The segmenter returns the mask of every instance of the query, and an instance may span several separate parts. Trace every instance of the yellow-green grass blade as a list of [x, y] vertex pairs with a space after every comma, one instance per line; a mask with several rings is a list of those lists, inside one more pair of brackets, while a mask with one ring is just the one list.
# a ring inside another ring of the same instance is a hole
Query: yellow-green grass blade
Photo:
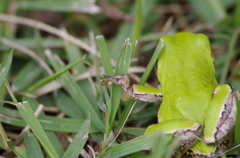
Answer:
[[78, 158], [80, 153], [88, 138], [88, 135], [90, 127], [90, 120], [88, 117], [87, 119], [82, 125], [80, 129], [74, 138], [71, 143], [68, 147], [65, 153], [62, 158]]

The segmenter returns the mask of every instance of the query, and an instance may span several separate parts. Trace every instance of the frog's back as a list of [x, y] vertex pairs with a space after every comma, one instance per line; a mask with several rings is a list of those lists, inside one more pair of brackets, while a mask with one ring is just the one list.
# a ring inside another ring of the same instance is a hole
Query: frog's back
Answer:
[[[174, 36], [167, 36], [163, 37], [163, 41], [164, 45], [163, 50], [161, 51], [158, 63], [158, 77], [163, 89], [163, 95], [168, 96], [163, 98], [162, 108], [167, 108], [163, 111], [168, 111], [170, 115], [172, 110], [175, 116], [167, 116], [167, 114], [162, 115], [167, 119], [171, 119], [171, 117], [179, 117], [183, 114], [176, 115], [176, 111], [180, 109], [180, 113], [186, 113], [186, 115], [189, 115], [188, 109], [193, 112], [190, 108], [196, 109], [197, 106], [200, 111], [204, 112], [207, 106], [206, 102], [210, 100], [212, 96], [212, 91], [217, 85], [215, 78], [215, 73], [213, 61], [211, 54], [208, 38], [202, 34], [194, 34], [183, 32], [184, 33], [179, 33]], [[177, 107], [176, 101], [179, 106]], [[197, 118], [196, 121], [200, 121]], [[192, 119], [190, 115], [190, 119]]]

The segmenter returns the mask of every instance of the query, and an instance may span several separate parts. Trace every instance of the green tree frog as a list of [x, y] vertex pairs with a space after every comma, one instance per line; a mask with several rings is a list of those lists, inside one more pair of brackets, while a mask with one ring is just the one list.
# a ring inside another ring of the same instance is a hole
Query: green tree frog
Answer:
[[121, 85], [123, 90], [122, 100], [134, 99], [141, 101], [154, 102], [161, 101], [160, 108], [158, 114], [158, 123], [151, 125], [146, 129], [145, 133], [157, 131], [175, 135], [179, 139], [180, 145], [179, 143], [180, 152], [175, 153], [175, 157], [213, 157], [227, 150], [231, 143], [236, 117], [236, 101], [231, 86], [224, 84], [219, 86], [215, 77], [215, 70], [209, 42], [208, 38], [202, 34], [193, 34], [185, 32], [181, 32], [173, 36], [166, 36], [162, 38], [163, 44], [164, 45], [160, 53], [158, 61], [158, 68], [157, 73], [159, 81], [161, 85], [161, 89], [150, 87], [130, 84], [128, 75], [105, 76], [102, 82], [103, 86], [109, 81], [113, 83]]

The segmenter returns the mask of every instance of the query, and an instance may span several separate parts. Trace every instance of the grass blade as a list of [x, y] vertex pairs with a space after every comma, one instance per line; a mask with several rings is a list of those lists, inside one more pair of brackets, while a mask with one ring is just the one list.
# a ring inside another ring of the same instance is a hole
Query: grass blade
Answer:
[[14, 147], [16, 148], [12, 151], [19, 157], [17, 158], [29, 158], [28, 154], [27, 154], [26, 150], [23, 149], [19, 147]]
[[54, 74], [39, 81], [28, 89], [27, 92], [30, 93], [34, 91], [39, 88], [55, 79], [63, 74], [69, 70], [76, 65], [82, 62], [88, 63], [88, 62], [84, 60], [84, 58], [80, 59], [77, 59], [74, 61], [70, 63], [66, 66], [64, 67], [56, 73], [54, 73]]
[[[25, 64], [25, 65], [15, 77], [13, 81], [13, 85], [11, 86], [14, 91], [16, 91], [21, 90], [25, 88], [26, 90], [26, 87], [30, 87], [30, 85], [32, 85], [34, 81], [36, 81], [38, 77], [42, 74], [43, 71], [42, 70], [36, 63], [37, 62], [32, 61]], [[32, 73], [33, 72], [35, 73]]]
[[[40, 123], [44, 130], [52, 131], [67, 132], [74, 133], [78, 132], [79, 128], [80, 128], [84, 121], [83, 119], [62, 118], [58, 118], [53, 116], [42, 116], [40, 115], [38, 119]], [[0, 121], [6, 124], [13, 125], [19, 127], [24, 127], [27, 125], [26, 123], [21, 117], [17, 111], [12, 109], [1, 107], [0, 108]], [[90, 133], [97, 133], [101, 131], [97, 130], [94, 126], [91, 126], [90, 129]]]
[[43, 129], [36, 117], [35, 117], [33, 112], [31, 108], [29, 103], [25, 101], [21, 103], [18, 103], [17, 108], [19, 112], [29, 126], [36, 136], [43, 147], [47, 153], [49, 157], [54, 158], [58, 158], [58, 156], [55, 150], [50, 142]]
[[96, 13], [100, 12], [100, 10], [96, 4], [95, 6], [95, 1], [81, 0], [82, 1], [76, 0], [67, 1], [65, 0], [57, 0], [59, 1], [53, 0], [34, 0], [36, 1], [22, 0], [24, 1], [20, 1], [19, 4], [20, 9], [35, 10], [55, 11], [61, 12], [65, 11], [70, 11], [90, 13]]
[[142, 13], [143, 15], [142, 10], [142, 5], [143, 1], [141, 0], [137, 0], [139, 1], [136, 1], [135, 18], [133, 28], [131, 39], [133, 41], [131, 42], [133, 47], [133, 50], [135, 50], [135, 45], [137, 40], [141, 37], [142, 31], [142, 15], [143, 17]]
[[173, 136], [171, 135], [165, 135], [160, 136], [161, 134], [159, 135], [158, 136], [156, 131], [154, 135], [153, 133], [147, 135], [141, 136], [125, 142], [115, 146], [111, 148], [103, 154], [106, 156], [113, 158], [117, 158], [122, 157], [135, 152], [140, 151], [147, 148], [151, 148], [154, 147], [156, 140], [158, 140], [157, 138], [161, 137], [163, 143], [160, 143], [165, 147], [161, 149], [164, 150], [165, 150], [167, 145], [172, 142]]
[[30, 157], [35, 158], [33, 157], [40, 158], [44, 158], [44, 156], [42, 152], [41, 148], [36, 138], [33, 134], [27, 133], [26, 135], [25, 133], [24, 139], [26, 150], [29, 156]]
[[[87, 117], [90, 112], [91, 121], [94, 126], [99, 130], [103, 132], [105, 128], [103, 123], [102, 120], [95, 110], [86, 96], [79, 85], [74, 81], [69, 72], [64, 72], [66, 73], [62, 75], [61, 78], [65, 85], [65, 88], [68, 92], [74, 101], [77, 103], [79, 109], [80, 107], [81, 111], [83, 111], [85, 116]], [[60, 67], [61, 67], [60, 62], [62, 65], [62, 61], [55, 59], [50, 53], [48, 56], [51, 63], [56, 71], [59, 71]]]
[[104, 69], [105, 75], [112, 76], [114, 75], [112, 66], [111, 61], [110, 55], [106, 44], [105, 40], [103, 36], [98, 36], [97, 35], [96, 40], [100, 54], [101, 54], [101, 58]]
[[190, 0], [190, 2], [194, 8], [204, 20], [208, 23], [212, 24], [216, 24], [222, 20], [226, 17], [226, 12], [223, 5], [221, 1], [217, 0], [202, 0], [198, 1], [194, 0]]
[[220, 84], [222, 84], [226, 83], [227, 74], [229, 69], [229, 67], [233, 57], [234, 57], [235, 50], [234, 48], [236, 44], [238, 36], [239, 36], [239, 32], [237, 28], [233, 33], [231, 38], [230, 41], [228, 50], [226, 59], [225, 60], [225, 61], [222, 74], [220, 80]]
[[237, 0], [236, 3], [236, 9], [235, 10], [233, 19], [235, 28], [238, 28], [240, 25], [240, 17], [239, 19], [240, 11], [240, 0]]
[[[157, 46], [149, 63], [139, 83], [139, 85], [144, 85], [146, 82], [152, 70], [158, 59], [158, 57], [160, 53], [163, 46], [163, 44], [162, 40], [160, 40]], [[123, 125], [128, 115], [128, 114], [132, 108], [132, 105], [133, 107], [135, 101], [134, 100], [130, 100], [128, 103], [121, 116], [117, 126], [116, 128], [119, 130]]]
[[13, 50], [11, 50], [11, 51], [4, 60], [0, 66], [0, 86], [1, 86], [3, 82], [6, 77], [11, 65], [13, 53]]
[[78, 158], [79, 155], [88, 138], [88, 135], [90, 127], [90, 120], [88, 117], [87, 119], [83, 124], [77, 134], [74, 138], [70, 145], [67, 149], [65, 153], [62, 158]]
[[[111, 130], [112, 130], [112, 126], [115, 119], [116, 113], [118, 109], [120, 101], [121, 95], [122, 95], [121, 86], [119, 85], [113, 85], [110, 93], [111, 95], [109, 106], [108, 121], [108, 125], [109, 125], [106, 129], [106, 136], [108, 137]], [[123, 45], [121, 53], [118, 61], [116, 67], [115, 74], [127, 74], [130, 66], [132, 53], [132, 47], [130, 42], [128, 38], [125, 42], [125, 44]]]
[[235, 132], [235, 140], [239, 145], [240, 141], [240, 127], [239, 129], [240, 125], [240, 109], [239, 111], [240, 103], [240, 99], [239, 101], [237, 97], [236, 96], [237, 100], [236, 98], [237, 105], [237, 109], [238, 108], [236, 117]]

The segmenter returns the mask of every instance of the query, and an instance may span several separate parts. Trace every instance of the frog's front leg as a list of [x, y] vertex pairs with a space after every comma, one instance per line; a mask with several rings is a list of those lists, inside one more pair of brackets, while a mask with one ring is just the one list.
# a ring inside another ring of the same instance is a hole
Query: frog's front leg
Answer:
[[229, 85], [220, 85], [215, 88], [215, 89], [213, 93], [213, 99], [212, 99], [208, 108], [206, 112], [205, 120], [204, 137], [204, 141], [208, 144], [218, 144], [222, 142], [225, 138], [229, 136], [228, 134], [232, 133], [236, 119], [236, 101], [231, 88]]
[[180, 155], [183, 155], [199, 138], [199, 136], [202, 130], [201, 125], [198, 123], [190, 120], [184, 119], [173, 119], [171, 120], [165, 121], [157, 124], [151, 125], [146, 129], [145, 134], [157, 131], [167, 134], [173, 134], [179, 141]]
[[129, 75], [116, 75], [114, 76], [104, 76], [104, 77], [101, 83], [103, 85], [105, 85], [109, 82], [111, 82], [118, 85], [121, 85], [123, 91], [122, 100], [125, 101], [132, 99], [140, 101], [149, 102], [158, 102], [162, 101], [162, 93], [161, 89], [159, 89], [151, 87], [139, 85], [130, 84], [130, 80], [128, 76]]

